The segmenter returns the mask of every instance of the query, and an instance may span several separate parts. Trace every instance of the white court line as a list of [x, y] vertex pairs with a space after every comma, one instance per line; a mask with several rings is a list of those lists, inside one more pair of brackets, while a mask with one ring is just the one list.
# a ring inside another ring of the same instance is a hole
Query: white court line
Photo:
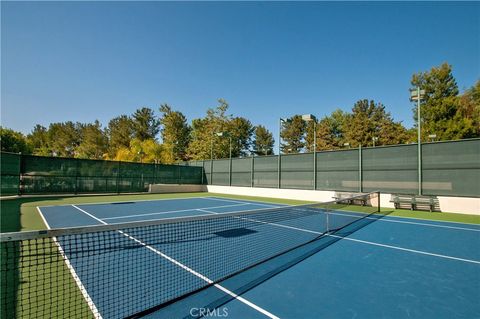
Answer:
[[[281, 319], [264, 309], [237, 295], [233, 292], [222, 286], [218, 284], [214, 284], [214, 281], [183, 264], [171, 257], [158, 250], [151, 246], [128, 234], [118, 229], [118, 232], [132, 240], [140, 244], [146, 248], [157, 254], [190, 273], [203, 280], [209, 284], [213, 284], [217, 288], [228, 294], [234, 298], [258, 311], [272, 319]], [[107, 225], [109, 224], [102, 220], [97, 218], [91, 214], [84, 210], [72, 204], [73, 207], [84, 213], [90, 217], [95, 219], [103, 224]]]
[[259, 202], [252, 200], [251, 201], [249, 200], [241, 201], [237, 200], [223, 199], [212, 197], [208, 197], [208, 199], [213, 200], [230, 202], [237, 203], [248, 203], [254, 205], [264, 206], [271, 207], [284, 207], [289, 206], [291, 205], [277, 204], [266, 204], [263, 202]]
[[338, 235], [328, 234], [327, 236], [343, 239], [366, 244], [371, 245], [387, 248], [404, 251], [420, 254], [443, 258], [471, 263], [478, 264], [480, 265], [480, 261], [473, 260], [456, 257], [451, 256], [432, 253], [416, 250], [406, 248], [395, 246], [383, 244], [367, 241], [339, 236]]
[[[440, 225], [426, 223], [414, 222], [403, 221], [387, 219], [390, 217], [388, 216], [384, 216], [387, 217], [385, 218], [364, 217], [364, 218], [377, 220], [383, 222], [401, 223], [405, 224], [422, 225], [420, 226], [434, 227], [452, 229], [463, 230], [480, 232], [480, 229], [468, 228], [452, 226]], [[353, 215], [345, 213], [331, 213], [329, 214], [344, 216], [357, 217], [362, 215]], [[394, 217], [396, 216], [391, 216]]]
[[[206, 196], [192, 196], [194, 197], [189, 197], [169, 198], [147, 199], [143, 199], [135, 200], [137, 199], [125, 200], [114, 201], [104, 202], [99, 202], [79, 203], [74, 204], [76, 205], [102, 205], [118, 203], [125, 203], [134, 202], [132, 203], [141, 202], [157, 201], [172, 200], [176, 200], [197, 199], [212, 199], [212, 197]], [[61, 205], [49, 205], [39, 206], [42, 207], [55, 207], [70, 206], [73, 204], [63, 204]], [[113, 195], [116, 196], [123, 196], [121, 195]], [[161, 195], [160, 193], [156, 195]], [[143, 194], [146, 195], [148, 194]]]
[[[231, 211], [220, 213], [207, 211], [204, 209], [209, 209], [207, 208], [200, 208], [198, 209], [192, 209], [194, 210], [198, 210], [206, 212], [212, 214], [223, 214], [234, 213], [249, 212], [254, 211], [258, 211], [262, 212], [263, 208], [262, 210], [257, 208], [258, 209], [241, 210]], [[275, 206], [273, 205], [270, 207], [275, 208], [280, 208], [289, 207], [287, 206]]]
[[[70, 270], [70, 272], [74, 279], [89, 307], [93, 314], [96, 319], [102, 319], [101, 315], [93, 301], [89, 295], [87, 291], [70, 262], [63, 249], [59, 243], [56, 237], [51, 237], [57, 246], [59, 250], [61, 255], [64, 259], [68, 269]], [[47, 228], [48, 229], [52, 229], [48, 223], [39, 207], [36, 207], [43, 221]]]
[[[198, 210], [199, 209], [191, 208], [189, 209], [179, 210], [160, 212], [154, 213], [140, 214], [128, 215], [124, 216], [112, 217], [102, 218], [102, 220], [107, 220], [118, 219], [134, 217], [146, 216], [157, 215], [168, 214], [172, 213], [185, 212], [189, 211]], [[219, 206], [207, 207], [201, 209], [212, 209], [216, 208], [233, 207], [249, 205], [248, 203], [244, 203], [242, 204], [236, 204]]]
[[[432, 253], [427, 252], [418, 250], [411, 249], [395, 246], [383, 244], [367, 241], [345, 237], [340, 236], [331, 234], [326, 234], [321, 232], [290, 226], [274, 223], [270, 223], [256, 220], [244, 217], [245, 219], [256, 222], [290, 229], [299, 230], [297, 231], [312, 233], [320, 235], [324, 235], [337, 238], [361, 243], [393, 249], [415, 253], [449, 259], [471, 263], [480, 264], [480, 261], [473, 260], [456, 257], [451, 256]], [[202, 211], [213, 214], [219, 214], [214, 212], [203, 210]]]

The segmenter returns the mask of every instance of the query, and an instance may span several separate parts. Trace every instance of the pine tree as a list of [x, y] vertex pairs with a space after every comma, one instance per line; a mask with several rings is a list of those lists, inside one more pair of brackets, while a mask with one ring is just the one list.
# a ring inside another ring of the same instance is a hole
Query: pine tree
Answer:
[[153, 110], [147, 107], [143, 107], [135, 111], [136, 112], [132, 115], [133, 125], [133, 133], [134, 137], [142, 141], [148, 139], [155, 139], [159, 131], [159, 122], [156, 118]]
[[259, 125], [254, 128], [254, 135], [253, 150], [254, 154], [259, 155], [272, 155], [273, 153], [274, 140], [273, 135], [270, 131], [263, 126]]
[[93, 124], [91, 123], [84, 125], [82, 131], [82, 138], [81, 142], [77, 148], [75, 153], [75, 157], [81, 158], [92, 159], [103, 159], [107, 151], [107, 144], [108, 140], [106, 134], [101, 128], [100, 122], [97, 119]]
[[48, 131], [44, 126], [37, 124], [34, 128], [31, 133], [27, 135], [27, 141], [33, 151], [32, 153], [35, 155], [46, 156], [52, 155], [52, 153], [48, 146]]
[[[461, 116], [456, 118], [456, 114], [459, 107], [457, 96], [459, 92], [457, 84], [452, 72], [452, 68], [448, 63], [444, 63], [438, 67], [433, 67], [430, 71], [417, 73], [412, 76], [411, 84], [415, 87], [419, 87], [425, 91], [425, 96], [421, 108], [421, 133], [423, 141], [427, 141], [430, 134], [436, 134], [438, 139], [443, 140], [461, 138], [467, 133], [461, 133], [463, 125], [467, 124], [463, 121]], [[415, 103], [413, 108], [415, 123], [417, 123], [417, 103]]]
[[304, 136], [306, 129], [306, 123], [300, 115], [295, 115], [283, 123], [283, 127], [280, 135], [282, 139], [283, 143], [281, 143], [281, 149], [283, 153], [298, 153], [302, 150], [305, 145], [304, 140]]
[[82, 139], [82, 132], [84, 124], [79, 123], [74, 123], [69, 121], [64, 123], [54, 123], [50, 124], [48, 131], [48, 148], [52, 151], [52, 155], [56, 156], [67, 157], [74, 157], [76, 149], [80, 144]]
[[162, 142], [164, 143], [165, 152], [171, 152], [170, 156], [173, 161], [180, 160], [187, 160], [187, 148], [190, 141], [190, 135], [191, 129], [187, 122], [186, 118], [180, 111], [173, 111], [167, 103], [160, 106], [160, 112], [163, 114], [160, 118]]
[[118, 149], [124, 147], [129, 147], [131, 139], [133, 138], [133, 120], [126, 115], [122, 115], [117, 117], [116, 117], [109, 121], [107, 129], [108, 143], [108, 151], [110, 158], [115, 157]]

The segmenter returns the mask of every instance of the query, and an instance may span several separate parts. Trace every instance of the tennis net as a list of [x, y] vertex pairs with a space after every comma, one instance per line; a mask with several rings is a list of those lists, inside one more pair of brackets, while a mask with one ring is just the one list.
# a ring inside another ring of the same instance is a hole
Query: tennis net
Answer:
[[1, 254], [1, 309], [3, 318], [24, 317], [48, 318], [73, 317], [114, 318], [137, 317], [150, 313], [176, 301], [261, 263], [339, 230], [379, 211], [380, 193], [370, 193], [325, 203], [291, 206], [226, 213], [216, 213], [206, 210], [205, 215], [153, 221], [38, 231], [0, 234]]

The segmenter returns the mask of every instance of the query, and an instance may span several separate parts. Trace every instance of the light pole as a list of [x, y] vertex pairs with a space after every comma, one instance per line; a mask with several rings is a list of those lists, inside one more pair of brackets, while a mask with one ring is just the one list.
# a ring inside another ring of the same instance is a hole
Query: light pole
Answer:
[[418, 87], [410, 90], [410, 101], [417, 101], [417, 140], [418, 172], [418, 194], [422, 196], [422, 160], [421, 137], [421, 101], [425, 95], [425, 90], [421, 90], [419, 86]]
[[431, 142], [434, 142], [437, 136], [436, 134], [431, 134], [428, 136]]
[[378, 142], [378, 137], [372, 137], [373, 147], [375, 147], [375, 144], [377, 140]]
[[315, 191], [317, 182], [316, 179], [316, 153], [316, 128], [317, 124], [315, 115], [309, 114], [304, 114], [301, 119], [308, 123], [309, 121], [313, 122], [314, 131], [313, 136], [314, 136], [313, 155], [313, 188]]
[[228, 137], [229, 139], [229, 184], [231, 187], [232, 177], [232, 141], [231, 134], [230, 134], [227, 132], [218, 132], [215, 134], [219, 137]]
[[350, 148], [350, 143], [344, 143], [343, 146]]
[[229, 157], [231, 160], [232, 154], [232, 140], [231, 135], [227, 132], [218, 132], [217, 131], [216, 136], [221, 137], [228, 137], [229, 139]]
[[213, 144], [215, 135], [213, 134], [212, 133], [211, 142], [211, 149], [210, 156], [211, 154], [210, 163], [210, 185], [213, 185], [212, 180], [213, 182]]

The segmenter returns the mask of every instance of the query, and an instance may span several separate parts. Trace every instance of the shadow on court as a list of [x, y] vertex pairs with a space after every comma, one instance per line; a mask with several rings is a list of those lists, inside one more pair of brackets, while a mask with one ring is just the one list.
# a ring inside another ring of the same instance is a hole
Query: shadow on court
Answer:
[[[331, 233], [322, 235], [315, 239], [302, 245], [245, 270], [217, 283], [237, 295], [241, 295], [254, 288], [273, 277], [301, 262], [313, 255], [322, 251], [331, 245], [376, 221], [388, 215], [393, 211], [385, 211], [380, 214], [367, 215], [363, 218], [355, 221]], [[236, 298], [211, 285], [201, 290], [170, 302], [158, 309], [151, 309], [148, 314], [142, 313], [148, 318], [168, 318], [172, 317], [193, 318], [200, 318], [199, 311], [192, 311], [192, 309], [202, 309], [207, 312], [212, 312], [217, 308], [231, 301]]]

